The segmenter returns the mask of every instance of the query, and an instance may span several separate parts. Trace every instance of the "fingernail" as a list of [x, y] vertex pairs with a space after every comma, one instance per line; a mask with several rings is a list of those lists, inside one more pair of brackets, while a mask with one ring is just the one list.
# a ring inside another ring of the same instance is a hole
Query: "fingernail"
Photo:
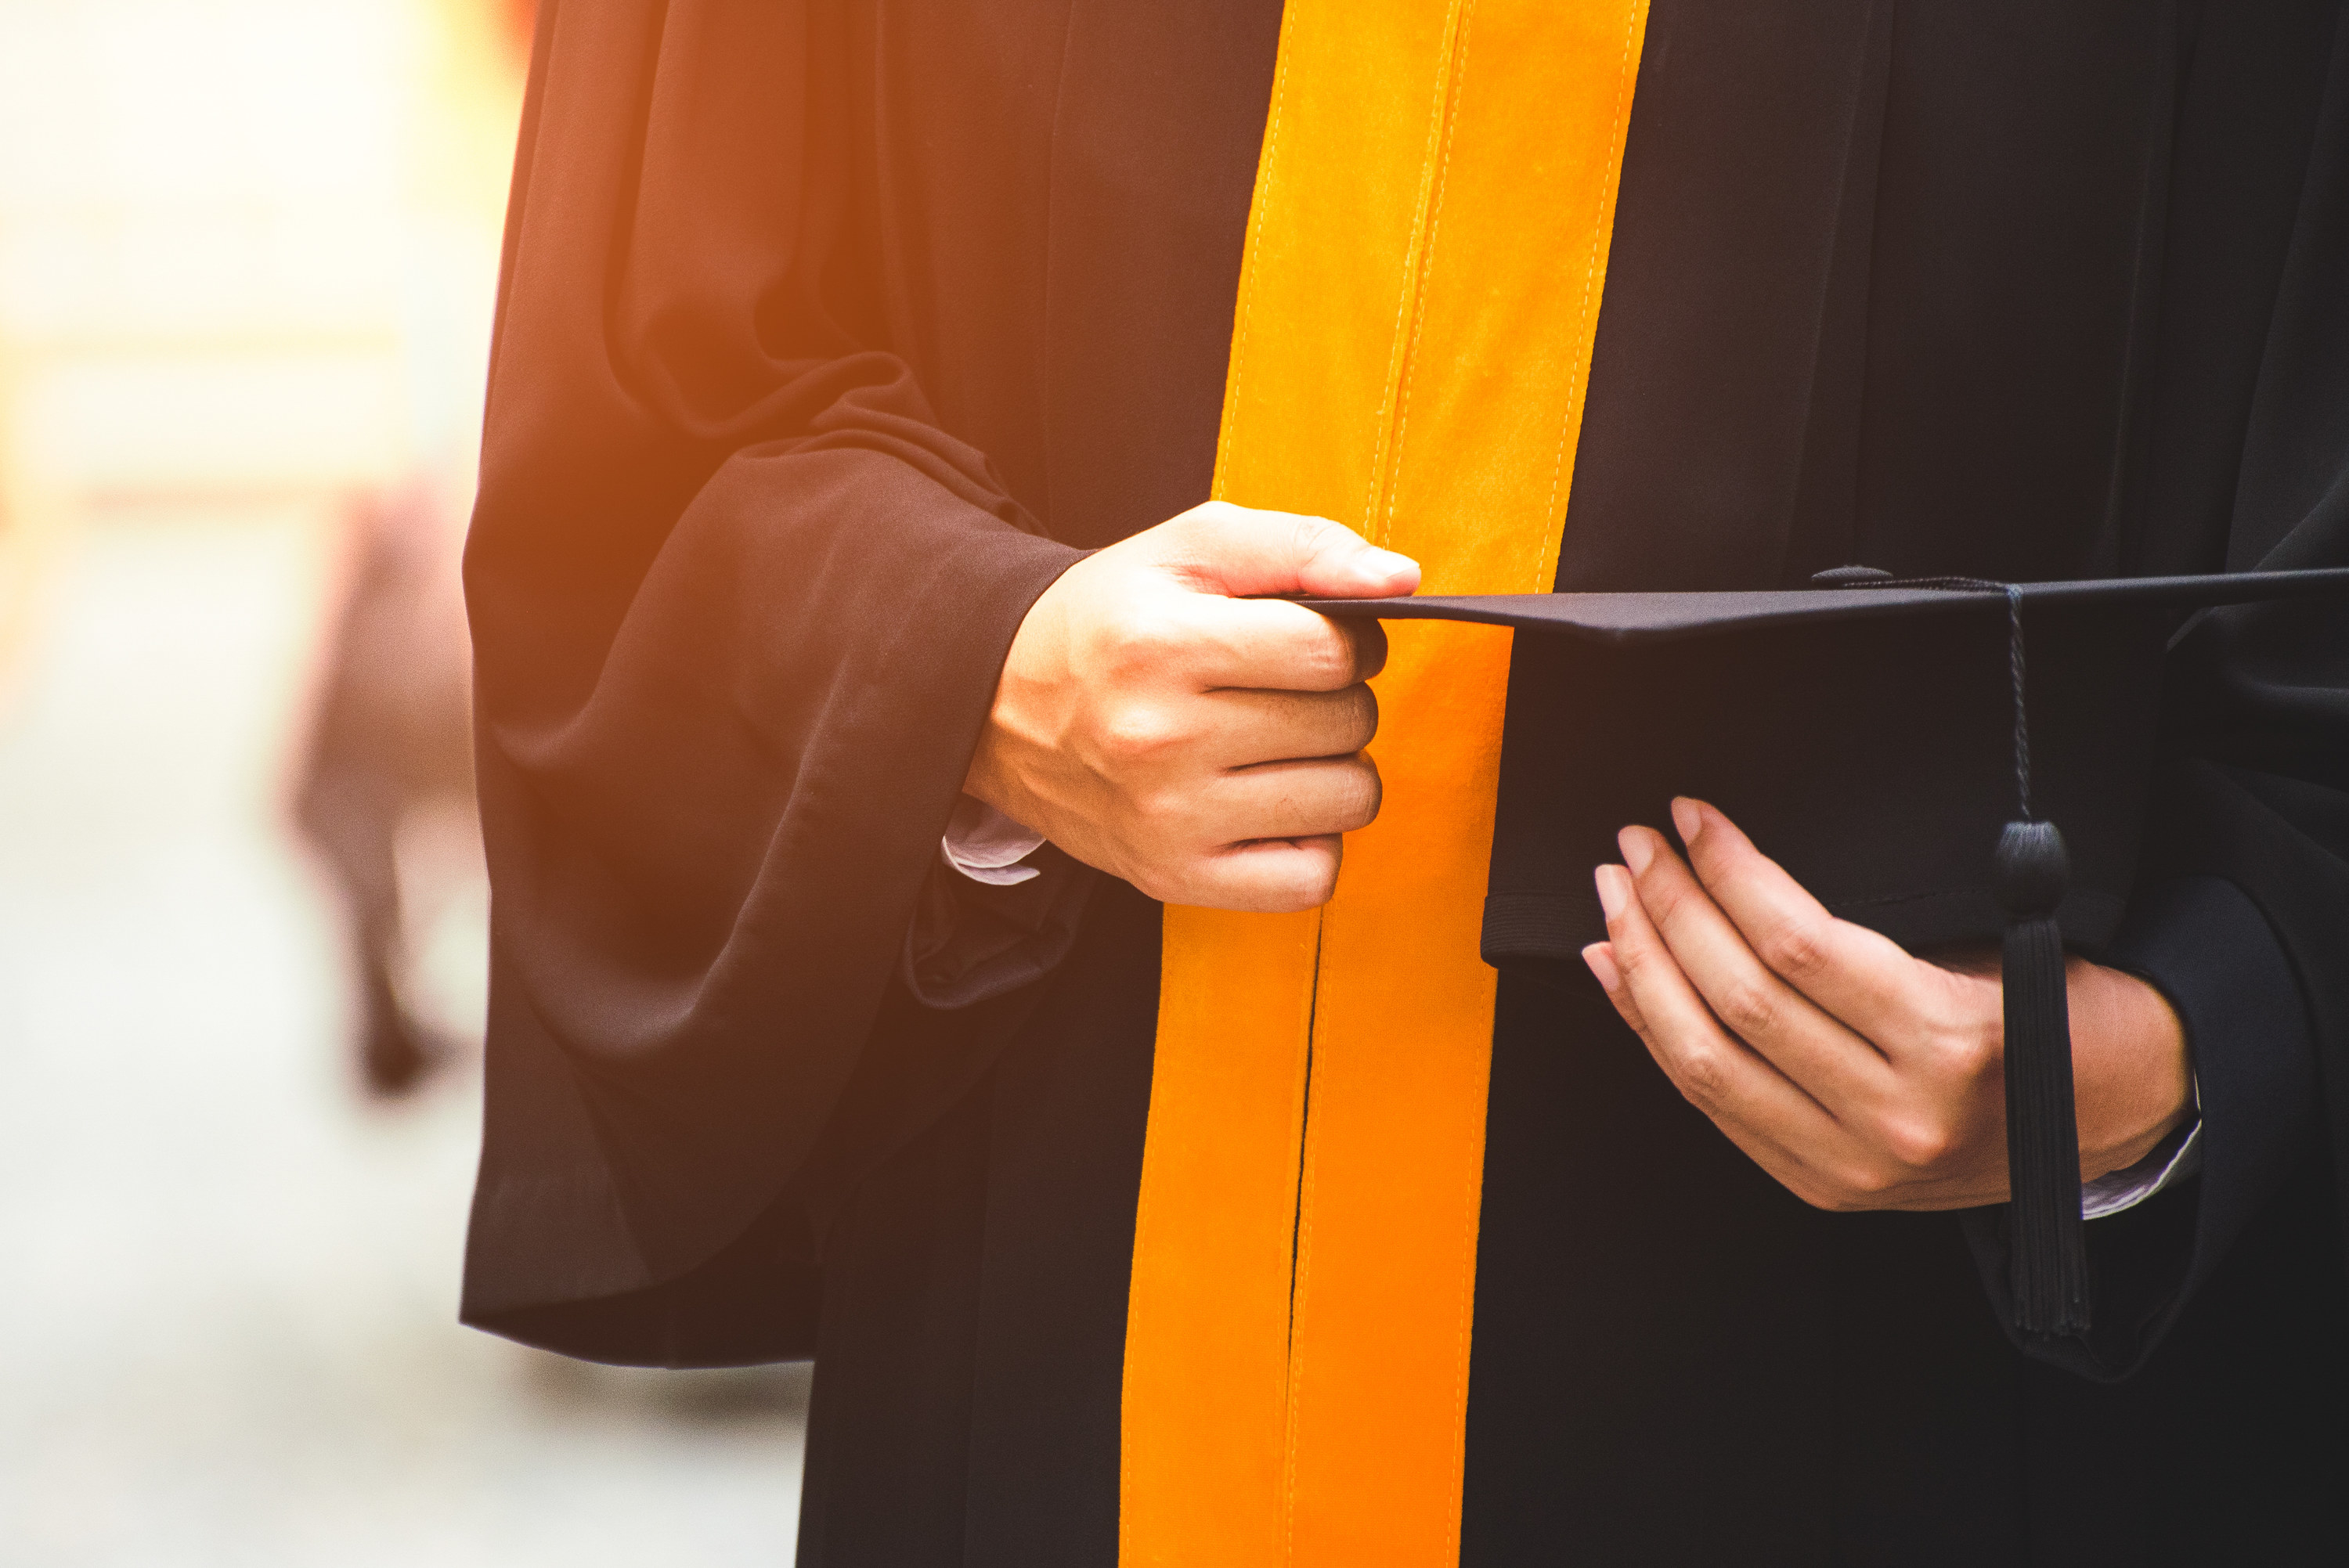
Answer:
[[1692, 847], [1702, 828], [1703, 822], [1702, 813], [1695, 802], [1688, 798], [1682, 797], [1673, 799], [1671, 809], [1675, 826], [1684, 845]]
[[1372, 547], [1363, 552], [1361, 561], [1366, 575], [1381, 582], [1388, 581], [1405, 574], [1416, 574], [1419, 569], [1416, 562], [1407, 556], [1380, 548]]
[[1587, 945], [1580, 954], [1604, 990], [1611, 993], [1619, 987], [1620, 977], [1609, 944], [1601, 942]]
[[1597, 867], [1594, 875], [1596, 888], [1606, 919], [1611, 922], [1619, 916], [1626, 903], [1626, 888], [1619, 877], [1622, 868], [1609, 865]]
[[1648, 830], [1634, 827], [1625, 829], [1619, 832], [1619, 844], [1631, 875], [1637, 877], [1644, 874], [1652, 860], [1653, 849]]

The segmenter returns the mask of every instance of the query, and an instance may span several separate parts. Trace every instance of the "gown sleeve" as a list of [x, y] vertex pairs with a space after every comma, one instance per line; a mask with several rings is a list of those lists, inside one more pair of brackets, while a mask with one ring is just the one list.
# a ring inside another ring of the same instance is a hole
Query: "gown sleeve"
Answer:
[[543, 6], [516, 173], [467, 583], [476, 648], [481, 802], [493, 892], [487, 1120], [467, 1262], [466, 1321], [580, 1355], [678, 1365], [805, 1355], [816, 1291], [811, 1164], [843, 1141], [843, 1099], [868, 1100], [877, 1018], [899, 1035], [968, 1030], [970, 1020], [908, 1005], [892, 980], [1010, 641], [1030, 603], [1080, 552], [1042, 536], [981, 455], [939, 426], [875, 296], [842, 13], [812, 0], [577, 0]]
[[[2349, 1174], [2349, 605], [2314, 601], [2207, 611], [2173, 645], [2165, 701], [2168, 740], [2147, 829], [2145, 869], [2116, 961], [2157, 984], [2184, 1020], [2202, 1095], [2203, 1170], [2184, 1186], [2090, 1229], [2097, 1323], [2086, 1341], [2029, 1343], [2024, 1349], [2093, 1379], [2113, 1380], [2136, 1372], [2243, 1238], [2292, 1188], [2333, 1186], [2317, 1202], [2292, 1207], [2326, 1215], [2335, 1233], [2302, 1239], [2307, 1256], [2338, 1258], [2343, 1177]], [[2228, 571], [2349, 566], [2349, 294], [2339, 284], [2349, 273], [2349, 28], [2336, 35], [2305, 180], [2260, 361], [2225, 543]], [[2002, 1250], [1985, 1218], [1971, 1217], [1969, 1231], [1994, 1298], [2002, 1296]]]

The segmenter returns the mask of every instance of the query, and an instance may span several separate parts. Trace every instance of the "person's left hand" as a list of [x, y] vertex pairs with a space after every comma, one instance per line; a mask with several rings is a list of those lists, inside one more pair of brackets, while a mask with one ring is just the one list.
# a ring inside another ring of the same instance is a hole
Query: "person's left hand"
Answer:
[[[1713, 807], [1681, 799], [1671, 808], [1694, 872], [1654, 830], [1627, 827], [1618, 838], [1626, 863], [1595, 872], [1611, 940], [1587, 947], [1583, 956], [1617, 1008], [1679, 1089], [1757, 1163], [1804, 1201], [1825, 1210], [1945, 1210], [2003, 1202], [2008, 1194], [2002, 1086], [2002, 1008], [1997, 959], [1944, 966], [1913, 956], [1882, 935], [1834, 917]], [[2066, 965], [2083, 1177], [2089, 1180], [2140, 1160], [2189, 1114], [2191, 1088], [2183, 1028], [2164, 997], [2141, 979], [2073, 957]]]

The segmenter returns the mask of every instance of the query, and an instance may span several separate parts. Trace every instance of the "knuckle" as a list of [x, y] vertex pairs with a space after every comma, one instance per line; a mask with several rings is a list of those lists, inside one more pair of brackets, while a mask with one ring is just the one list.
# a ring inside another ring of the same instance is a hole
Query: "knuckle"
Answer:
[[1736, 1034], [1749, 1038], [1772, 1032], [1780, 1020], [1779, 1000], [1767, 985], [1747, 976], [1729, 984], [1717, 1009], [1723, 1022]]
[[1174, 788], [1160, 787], [1137, 790], [1128, 798], [1129, 813], [1137, 831], [1160, 851], [1179, 841], [1189, 822], [1188, 802], [1183, 790]]
[[[1619, 969], [1628, 983], [1642, 979], [1662, 961], [1661, 952], [1643, 941], [1629, 941], [1618, 939], [1615, 943], [1615, 954]], [[1610, 935], [1619, 922], [1609, 922]]]
[[1678, 1084], [1684, 1097], [1701, 1109], [1709, 1109], [1719, 1103], [1726, 1085], [1726, 1064], [1720, 1050], [1711, 1046], [1703, 1046], [1682, 1053], [1679, 1065]]
[[1915, 1171], [1934, 1169], [1949, 1157], [1957, 1143], [1953, 1130], [1937, 1117], [1911, 1116], [1896, 1119], [1885, 1126], [1882, 1136], [1887, 1150], [1903, 1165]]
[[1649, 874], [1633, 878], [1640, 903], [1649, 913], [1653, 923], [1661, 929], [1685, 925], [1687, 892], [1672, 879], [1658, 875], [1651, 870]]
[[1943, 1075], [1962, 1086], [1974, 1086], [2003, 1071], [2002, 1043], [1993, 1031], [1971, 1026], [1965, 1021], [1942, 1017], [1929, 1024], [1929, 1037], [1932, 1043], [1932, 1056]]
[[1163, 669], [1180, 655], [1190, 640], [1186, 630], [1171, 614], [1158, 611], [1129, 614], [1120, 620], [1108, 634], [1102, 653], [1114, 673], [1131, 675]]
[[1307, 515], [1296, 515], [1291, 517], [1292, 535], [1291, 545], [1296, 560], [1309, 561], [1328, 551], [1360, 542], [1359, 536], [1346, 527], [1329, 519]]
[[1098, 739], [1102, 755], [1114, 765], [1129, 768], [1152, 761], [1172, 748], [1180, 738], [1179, 727], [1161, 709], [1153, 704], [1131, 702], [1115, 706], [1102, 720]]
[[1818, 975], [1827, 965], [1827, 949], [1825, 931], [1815, 922], [1792, 918], [1783, 923], [1764, 940], [1762, 957], [1776, 973], [1797, 982]]
[[1335, 690], [1354, 681], [1354, 656], [1351, 642], [1332, 624], [1327, 624], [1299, 647], [1293, 674], [1309, 690]]
[[1987, 1031], [1969, 1029], [1961, 1032], [1951, 1049], [1952, 1064], [1965, 1082], [1971, 1085], [2002, 1075], [2003, 1065], [2002, 1045]]

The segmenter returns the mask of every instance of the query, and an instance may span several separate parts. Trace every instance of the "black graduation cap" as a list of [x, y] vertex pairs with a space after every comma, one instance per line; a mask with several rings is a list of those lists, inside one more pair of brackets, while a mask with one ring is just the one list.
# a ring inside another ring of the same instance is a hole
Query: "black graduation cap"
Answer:
[[1305, 602], [1333, 617], [1477, 621], [1518, 628], [1509, 688], [1482, 954], [1495, 966], [1560, 980], [1606, 932], [1590, 872], [1617, 856], [1616, 830], [1628, 823], [1668, 824], [1674, 794], [1712, 800], [1837, 915], [1879, 931], [1913, 951], [2002, 942], [2014, 1320], [2025, 1333], [2067, 1336], [2087, 1329], [2089, 1306], [2063, 960], [2066, 944], [2095, 956], [2115, 935], [2131, 889], [2158, 740], [2163, 655], [2189, 615], [2206, 606], [2349, 592], [2349, 569], [2007, 584], [1964, 578], [1903, 579], [1853, 566], [1820, 574], [1809, 589], [1742, 592], [1612, 593]]

